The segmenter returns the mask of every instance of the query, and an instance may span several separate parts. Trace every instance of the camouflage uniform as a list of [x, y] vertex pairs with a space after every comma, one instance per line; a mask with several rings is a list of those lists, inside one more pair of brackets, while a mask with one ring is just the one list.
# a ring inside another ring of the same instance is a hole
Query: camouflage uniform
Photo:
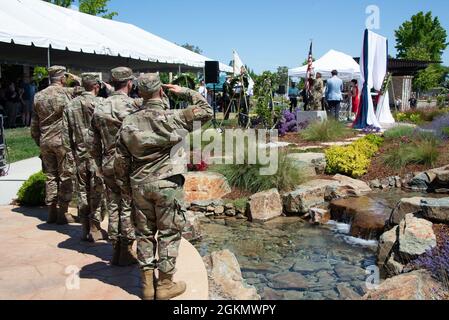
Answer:
[[323, 80], [320, 78], [318, 78], [314, 80], [314, 84], [312, 90], [312, 100], [310, 104], [310, 109], [314, 111], [318, 111], [322, 110], [322, 100], [323, 96], [324, 84]]
[[[90, 152], [98, 168], [101, 168], [101, 173], [106, 186], [109, 210], [109, 237], [114, 243], [122, 240], [130, 242], [135, 240], [135, 233], [133, 223], [131, 219], [131, 210], [130, 199], [126, 197], [122, 197], [121, 191], [116, 182], [114, 171], [114, 159], [116, 147], [116, 137], [124, 119], [131, 113], [137, 110], [142, 101], [131, 98], [125, 94], [120, 92], [115, 92], [100, 105], [96, 110], [93, 116], [89, 134], [89, 139], [91, 149]], [[124, 81], [132, 79], [132, 71], [127, 68], [117, 68], [112, 71], [113, 81]]]
[[[46, 188], [46, 204], [51, 207], [58, 205], [63, 212], [67, 207], [72, 198], [72, 190], [73, 192], [72, 179], [73, 157], [63, 145], [62, 137], [63, 127], [63, 112], [67, 105], [75, 96], [75, 89], [71, 88], [66, 88], [58, 83], [54, 83], [47, 88], [36, 94], [34, 102], [34, 111], [31, 126], [31, 134], [37, 145], [40, 146], [43, 170], [47, 177]], [[51, 78], [59, 78], [65, 75], [65, 68], [56, 66], [49, 68], [49, 74]]]
[[[95, 241], [105, 238], [97, 233], [101, 231], [100, 224], [102, 220], [102, 196], [104, 193], [104, 188], [102, 179], [97, 173], [96, 166], [88, 151], [87, 144], [88, 132], [94, 111], [104, 99], [95, 96], [92, 92], [83, 92], [80, 96], [71, 101], [64, 113], [64, 130], [63, 141], [67, 152], [72, 152], [76, 163], [76, 177], [77, 187], [79, 216], [83, 225], [83, 239], [87, 240]], [[98, 75], [86, 73], [82, 75], [83, 85], [95, 83], [99, 81]]]
[[[212, 109], [200, 93], [189, 89], [184, 89], [180, 97], [189, 102], [191, 106], [184, 110], [167, 110], [167, 104], [161, 99], [144, 99], [143, 109], [134, 113], [125, 119], [117, 141], [117, 150], [115, 164], [115, 172], [116, 178], [124, 193], [133, 198], [133, 203], [135, 210], [136, 232], [138, 244], [138, 260], [143, 271], [150, 271], [156, 268], [165, 275], [173, 275], [175, 271], [176, 260], [181, 238], [181, 233], [185, 224], [185, 218], [182, 200], [185, 164], [179, 164], [171, 159], [171, 150], [183, 139], [177, 130], [182, 129], [192, 131], [194, 121], [209, 121], [212, 117]], [[159, 76], [151, 73], [140, 77], [138, 81], [140, 94], [149, 96], [160, 88]], [[156, 261], [155, 253], [158, 244], [159, 262]]]

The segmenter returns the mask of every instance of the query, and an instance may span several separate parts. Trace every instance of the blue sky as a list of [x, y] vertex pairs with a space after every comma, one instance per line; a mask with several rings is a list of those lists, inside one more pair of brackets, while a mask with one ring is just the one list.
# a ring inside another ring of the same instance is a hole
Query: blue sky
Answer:
[[[449, 1], [445, 0], [312, 0], [229, 0], [225, 1], [185, 0], [158, 1], [154, 0], [111, 0], [110, 9], [119, 12], [118, 20], [131, 23], [173, 42], [182, 44], [187, 42], [199, 46], [206, 56], [227, 63], [232, 59], [232, 50], [236, 49], [244, 62], [256, 71], [273, 70], [282, 65], [294, 67], [306, 60], [310, 39], [314, 39], [314, 56], [319, 57], [331, 49], [339, 50], [354, 56], [360, 56], [363, 33], [367, 16], [365, 12], [368, 5], [377, 5], [380, 9], [380, 28], [377, 32], [389, 38], [390, 42], [390, 54], [396, 55], [394, 32], [403, 22], [419, 11], [431, 11], [440, 18], [440, 21], [449, 34]], [[444, 63], [449, 66], [449, 50], [445, 50]]]

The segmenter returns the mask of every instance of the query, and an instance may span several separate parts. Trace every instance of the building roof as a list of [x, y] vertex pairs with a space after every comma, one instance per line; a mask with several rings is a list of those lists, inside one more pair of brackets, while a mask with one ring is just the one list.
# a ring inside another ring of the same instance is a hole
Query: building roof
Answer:
[[[420, 71], [426, 69], [430, 64], [441, 63], [439, 62], [426, 61], [418, 60], [391, 58], [391, 56], [388, 60], [388, 72], [389, 72], [396, 76], [412, 76], [416, 75]], [[353, 59], [358, 63], [360, 63], [360, 58], [358, 57]]]

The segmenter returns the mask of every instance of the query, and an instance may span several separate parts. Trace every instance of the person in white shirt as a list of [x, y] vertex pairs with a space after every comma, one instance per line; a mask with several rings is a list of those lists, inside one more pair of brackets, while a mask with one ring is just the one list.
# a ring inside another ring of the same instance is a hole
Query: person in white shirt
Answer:
[[208, 96], [208, 91], [206, 85], [205, 86], [205, 81], [201, 81], [200, 86], [198, 91], [206, 100]]

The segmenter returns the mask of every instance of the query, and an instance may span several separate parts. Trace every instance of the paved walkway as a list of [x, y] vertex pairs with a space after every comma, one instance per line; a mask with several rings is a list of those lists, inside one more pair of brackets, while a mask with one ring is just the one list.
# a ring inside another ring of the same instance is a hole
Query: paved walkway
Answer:
[[[0, 300], [14, 300], [18, 299], [29, 300], [135, 300], [139, 299], [140, 289], [140, 274], [137, 266], [122, 268], [109, 266], [109, 261], [112, 254], [111, 246], [105, 242], [94, 244], [85, 243], [80, 241], [81, 226], [77, 224], [63, 226], [49, 225], [45, 223], [47, 214], [45, 208], [23, 208], [11, 206], [2, 206], [0, 212]], [[198, 252], [189, 242], [183, 241], [178, 262], [178, 272], [175, 279], [187, 281], [188, 291], [178, 300], [203, 300], [208, 299], [208, 281], [206, 269]]]
[[32, 175], [41, 171], [41, 161], [38, 157], [30, 159], [21, 161], [11, 164], [10, 166], [8, 175], [4, 177], [0, 177], [0, 205], [8, 205], [17, 197], [17, 193], [24, 181], [25, 181]]

